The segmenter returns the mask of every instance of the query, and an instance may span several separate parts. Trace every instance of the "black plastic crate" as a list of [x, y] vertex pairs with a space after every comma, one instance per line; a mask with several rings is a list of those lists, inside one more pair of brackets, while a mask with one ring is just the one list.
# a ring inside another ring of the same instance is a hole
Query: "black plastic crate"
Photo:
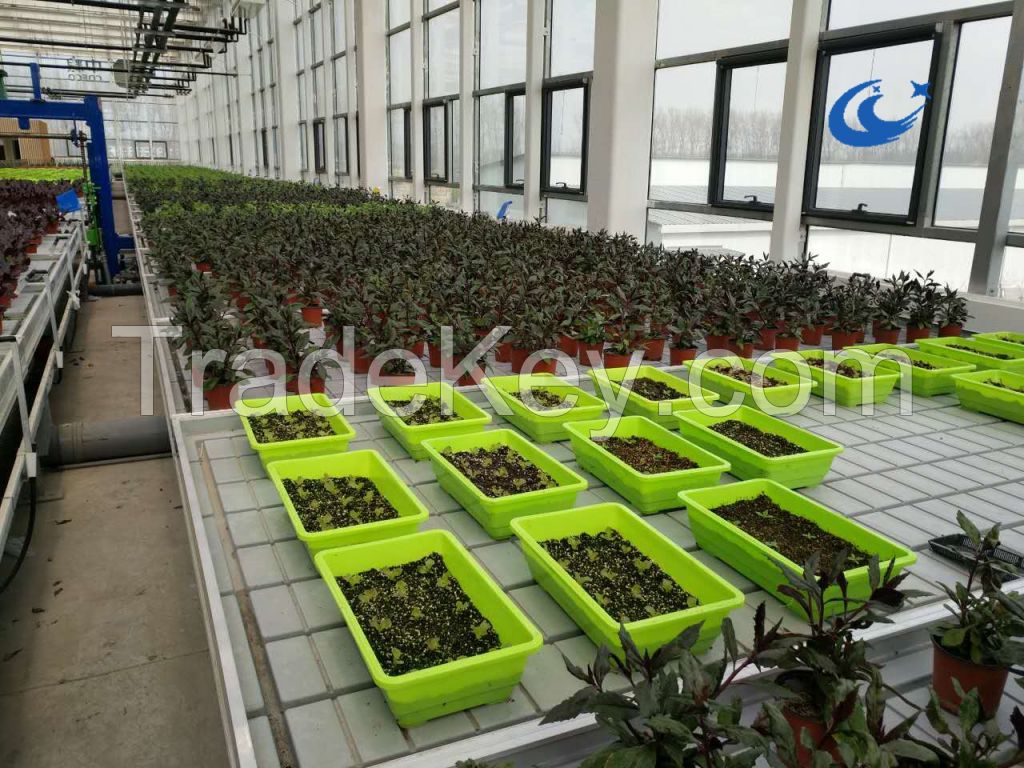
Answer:
[[[928, 543], [932, 551], [947, 559], [966, 566], [974, 560], [975, 551], [970, 539], [966, 534], [953, 534], [932, 539]], [[993, 553], [994, 558], [1008, 565], [1016, 572], [1016, 576], [1007, 574], [999, 574], [1000, 579], [1003, 583], [1024, 575], [1024, 556], [1001, 545], [996, 547]]]

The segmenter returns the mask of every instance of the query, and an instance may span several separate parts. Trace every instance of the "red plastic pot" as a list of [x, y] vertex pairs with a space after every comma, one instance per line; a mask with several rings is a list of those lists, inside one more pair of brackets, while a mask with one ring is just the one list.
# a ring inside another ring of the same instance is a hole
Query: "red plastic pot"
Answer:
[[371, 361], [370, 357], [367, 355], [365, 349], [358, 348], [354, 351], [353, 360], [353, 372], [356, 374], [366, 374], [369, 372]]
[[27, 245], [24, 252], [27, 254], [36, 254], [38, 250], [38, 244], [34, 243]]
[[[324, 394], [326, 389], [325, 385], [325, 381], [322, 377], [314, 375], [310, 375], [307, 385], [303, 385], [300, 381], [297, 376], [286, 383], [286, 391], [295, 394]], [[293, 375], [290, 370], [288, 374]]]
[[906, 330], [906, 339], [907, 343], [912, 343], [922, 338], [929, 338], [931, 334], [931, 328], [913, 328], [908, 326]]
[[461, 387], [466, 386], [471, 386], [479, 383], [485, 375], [485, 369], [481, 366], [476, 366], [476, 367], [465, 373], [455, 382], [455, 386]]
[[535, 362], [531, 371], [525, 371], [525, 364], [526, 360], [531, 354], [530, 350], [512, 346], [510, 362], [513, 373], [521, 373], [525, 372], [534, 373], [556, 373], [557, 367], [557, 361], [551, 358], [545, 358]]
[[879, 343], [892, 344], [897, 344], [899, 340], [900, 330], [899, 328], [891, 329], [883, 328], [876, 324], [873, 330], [873, 336], [875, 341]]
[[942, 707], [948, 711], [958, 713], [962, 697], [957, 695], [953, 683], [954, 678], [959, 682], [962, 690], [966, 693], [977, 690], [983, 712], [988, 717], [995, 715], [1002, 699], [1009, 672], [1008, 668], [991, 665], [979, 665], [955, 655], [941, 645], [933, 635], [933, 667], [932, 684]]
[[602, 353], [604, 345], [603, 342], [591, 343], [578, 342], [577, 356], [580, 364], [584, 366], [591, 366], [595, 362], [599, 362], [602, 358]]
[[415, 375], [387, 375], [379, 374], [371, 378], [371, 384], [375, 386], [385, 387], [396, 386], [406, 386], [415, 384]]
[[560, 335], [558, 342], [558, 349], [562, 352], [570, 357], [576, 357], [578, 346], [578, 342], [570, 336], [564, 333]]
[[631, 354], [622, 354], [605, 351], [603, 357], [603, 363], [605, 368], [621, 368], [626, 367], [629, 365], [631, 358]]
[[665, 337], [649, 338], [644, 344], [645, 351], [643, 360], [660, 362], [664, 355], [665, 341]]
[[775, 345], [775, 350], [784, 350], [797, 351], [799, 350], [800, 342], [799, 338], [795, 336], [776, 336]]
[[938, 330], [938, 336], [943, 338], [948, 337], [961, 337], [963, 330], [963, 326], [960, 324], [948, 325], [940, 326]]
[[[178, 290], [176, 286], [170, 285], [167, 289], [169, 297], [176, 297], [178, 294]], [[241, 305], [239, 308], [242, 309]]]
[[720, 335], [710, 334], [706, 336], [706, 341], [708, 350], [727, 350], [731, 341], [728, 336]]
[[800, 336], [803, 343], [810, 346], [820, 346], [826, 328], [824, 324], [819, 324], [814, 326], [808, 326], [801, 329]]
[[697, 348], [682, 348], [672, 347], [670, 350], [670, 365], [681, 365], [685, 362], [695, 360], [697, 353]]
[[439, 346], [428, 341], [427, 345], [429, 362], [432, 367], [441, 368], [442, 359], [441, 350]]
[[414, 344], [410, 347], [407, 350], [417, 357], [422, 357], [426, 350], [426, 342], [421, 341]]
[[759, 331], [759, 340], [755, 345], [756, 349], [761, 350], [774, 350], [776, 347], [776, 341], [779, 330], [775, 327], [762, 327]]
[[196, 262], [196, 268], [198, 272], [205, 273], [212, 273], [212, 268], [211, 263], [207, 262]]
[[323, 310], [321, 306], [317, 305], [308, 305], [303, 307], [301, 311], [304, 322], [312, 326], [317, 327], [321, 325], [323, 321]]
[[748, 343], [744, 344], [741, 346], [731, 340], [726, 349], [734, 354], [744, 358], [752, 358], [754, 351], [754, 343]]
[[52, 235], [58, 232], [59, 225], [59, 221], [53, 221], [47, 224], [46, 233]]
[[793, 731], [796, 748], [797, 763], [800, 768], [811, 765], [812, 759], [812, 752], [802, 744], [801, 732], [806, 729], [820, 751], [827, 751], [838, 766], [843, 763], [836, 747], [836, 743], [832, 737], [825, 737], [826, 727], [822, 723], [784, 709], [783, 715]]
[[511, 352], [512, 346], [511, 342], [502, 342], [495, 347], [495, 361], [502, 363], [510, 362], [511, 358]]
[[833, 329], [831, 336], [832, 350], [836, 351], [841, 350], [848, 346], [854, 345], [857, 341], [857, 332], [844, 332]]
[[245, 309], [251, 302], [251, 298], [246, 295], [240, 295], [236, 300], [236, 305], [240, 311]]
[[232, 385], [228, 384], [223, 384], [204, 391], [204, 396], [209, 410], [226, 410], [231, 408], [230, 396]]

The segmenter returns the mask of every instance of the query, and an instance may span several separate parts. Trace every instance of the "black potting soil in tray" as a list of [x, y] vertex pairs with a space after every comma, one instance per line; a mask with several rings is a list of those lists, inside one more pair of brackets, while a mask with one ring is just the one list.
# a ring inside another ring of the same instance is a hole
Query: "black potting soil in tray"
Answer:
[[738, 442], [765, 456], [772, 457], [779, 457], [806, 453], [806, 450], [785, 438], [776, 434], [765, 432], [753, 426], [734, 419], [729, 419], [709, 426], [712, 430]]
[[909, 359], [910, 363], [913, 367], [919, 368], [925, 370], [936, 370], [937, 366], [931, 364], [914, 358], [905, 358], [901, 355], [897, 354], [889, 354], [883, 353], [879, 355], [884, 358], [898, 362], [905, 362], [906, 359]]
[[632, 391], [638, 395], [652, 401], [662, 401], [688, 397], [686, 393], [675, 388], [663, 382], [646, 377], [638, 377], [633, 381]]
[[404, 358], [392, 359], [387, 361], [381, 366], [380, 371], [381, 375], [388, 376], [411, 376], [415, 375], [415, 371], [411, 364]]
[[984, 383], [986, 383], [999, 388], [1007, 390], [1012, 392], [1024, 394], [1024, 387], [1018, 387], [993, 380], [988, 381]]
[[553, 410], [566, 407], [565, 401], [565, 397], [555, 392], [549, 390], [537, 389], [530, 390], [529, 396], [524, 397], [522, 392], [515, 392], [511, 393], [514, 398], [521, 401], [532, 410]]
[[644, 437], [625, 437], [593, 438], [593, 441], [638, 471], [645, 474], [656, 474], [698, 468], [698, 464], [689, 459], [663, 447]]
[[626, 623], [696, 607], [700, 602], [681, 587], [657, 565], [613, 529], [607, 529], [596, 535], [586, 534], [542, 542], [542, 546], [577, 583], [615, 620]]
[[859, 368], [847, 363], [841, 363], [834, 361], [826, 361], [821, 358], [807, 358], [806, 361], [809, 366], [825, 370], [844, 377], [858, 379], [863, 377], [863, 373]]
[[846, 569], [868, 565], [871, 555], [848, 542], [824, 530], [812, 521], [789, 512], [778, 505], [767, 494], [761, 494], [754, 498], [741, 500], [711, 509], [713, 513], [732, 523], [762, 543], [778, 552], [791, 562], [801, 565], [812, 555], [817, 552], [821, 553], [820, 572], [827, 572], [835, 560], [843, 551], [847, 552]]
[[1011, 360], [1015, 358], [1012, 355], [1001, 353], [990, 352], [963, 345], [955, 344], [948, 344], [947, 348], [955, 349], [965, 351], [999, 360]]
[[521, 455], [507, 446], [496, 446], [492, 448], [456, 452], [448, 449], [441, 454], [450, 462], [482, 492], [489, 497], [496, 498], [555, 487], [557, 483], [545, 472]]
[[763, 388], [771, 388], [785, 385], [785, 382], [770, 376], [763, 376], [747, 370], [741, 366], [714, 366], [709, 369], [715, 372], [729, 377], [752, 386], [757, 386]]
[[[461, 418], [446, 404], [438, 397], [425, 396], [421, 395], [411, 399], [399, 400], [385, 400], [386, 404], [396, 411], [403, 422], [410, 426], [415, 426], [441, 423], [459, 420]], [[413, 402], [419, 404], [414, 411], [405, 412]]]
[[298, 411], [284, 415], [275, 413], [258, 416], [249, 417], [249, 425], [257, 442], [261, 444], [331, 436], [335, 433], [328, 419], [321, 415], [306, 411]]
[[283, 480], [283, 485], [306, 531], [312, 533], [398, 518], [398, 512], [382, 494], [371, 479], [363, 477], [348, 476], [311, 479]]
[[337, 579], [337, 583], [348, 601], [379, 662], [388, 675], [398, 675], [489, 652], [501, 647], [500, 638], [486, 619], [472, 603], [457, 579], [448, 571], [441, 556], [435, 555], [390, 568], [375, 569]]

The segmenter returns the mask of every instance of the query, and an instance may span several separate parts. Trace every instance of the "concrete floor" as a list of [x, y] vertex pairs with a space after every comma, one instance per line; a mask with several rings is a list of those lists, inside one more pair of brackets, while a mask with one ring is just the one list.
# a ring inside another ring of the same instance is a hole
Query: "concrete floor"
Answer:
[[[30, 554], [15, 581], [0, 598], [0, 764], [6, 768], [113, 768], [223, 766], [228, 762], [173, 463], [169, 458], [47, 472], [41, 477], [37, 524]], [[51, 395], [55, 422], [129, 417], [139, 413], [139, 341], [110, 338], [111, 324], [139, 324], [145, 315], [141, 296], [83, 302], [76, 341], [66, 357], [65, 378]]]

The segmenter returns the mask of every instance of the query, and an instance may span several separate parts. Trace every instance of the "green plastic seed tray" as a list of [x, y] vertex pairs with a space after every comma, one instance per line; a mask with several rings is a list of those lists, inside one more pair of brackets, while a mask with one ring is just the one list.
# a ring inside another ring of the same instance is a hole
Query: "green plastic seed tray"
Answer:
[[[421, 444], [427, 439], [480, 432], [492, 421], [492, 417], [446, 383], [432, 382], [427, 384], [387, 387], [376, 387], [368, 389], [367, 394], [377, 410], [382, 424], [385, 428], [415, 460], [425, 460], [428, 454]], [[440, 398], [443, 403], [449, 403], [459, 419], [442, 423], [411, 426], [405, 423], [387, 403], [387, 399], [402, 401], [418, 395]]]
[[322, 394], [312, 394], [308, 399], [321, 410], [335, 434], [331, 436], [318, 437], [268, 443], [257, 442], [249, 419], [257, 415], [282, 412], [293, 413], [308, 409], [299, 395], [272, 398], [244, 399], [235, 403], [235, 408], [239, 415], [251, 448], [258, 454], [264, 467], [273, 461], [345, 452], [356, 433], [329, 398]]
[[755, 391], [762, 397], [765, 403], [775, 408], [788, 408], [797, 403], [806, 403], [814, 383], [799, 376], [777, 368], [767, 367], [761, 372], [765, 376], [769, 376], [785, 383], [774, 387], [753, 386], [717, 371], [718, 367], [738, 365], [751, 372], [756, 364], [756, 360], [730, 356], [688, 364], [688, 367], [696, 367], [701, 377], [700, 381], [703, 386], [719, 394], [721, 403], [731, 402], [734, 395], [739, 393], [742, 397], [738, 403], [753, 407], [758, 407]]
[[722, 620], [745, 601], [742, 593], [621, 504], [607, 503], [516, 519], [513, 526], [535, 580], [566, 612], [596, 645], [606, 645], [614, 651], [623, 652], [618, 636], [619, 622], [594, 600], [544, 548], [542, 542], [584, 534], [594, 535], [611, 528], [667, 573], [670, 578], [699, 601], [699, 605], [689, 609], [626, 623], [625, 627], [640, 650], [653, 652], [677, 636], [687, 627], [703, 622], [695, 652], [701, 653], [707, 650], [719, 634]]
[[895, 386], [904, 388], [903, 374], [907, 370], [910, 374], [910, 387], [913, 394], [928, 397], [952, 393], [954, 389], [954, 375], [972, 372], [975, 368], [974, 364], [958, 362], [948, 358], [926, 353], [908, 346], [880, 343], [849, 347], [845, 350], [853, 355], [863, 354], [869, 358], [893, 351], [906, 355], [909, 360], [925, 363], [935, 367], [931, 369], [920, 368], [904, 361], [881, 359], [877, 361], [878, 369], [901, 374]]
[[[587, 481], [513, 430], [501, 429], [474, 434], [432, 439], [424, 443], [436, 476], [442, 488], [475, 518], [493, 539], [503, 539], [511, 536], [510, 522], [517, 517], [573, 507], [578, 493], [587, 489]], [[499, 497], [488, 497], [442, 455], [443, 451], [450, 449], [457, 452], [492, 448], [505, 445], [546, 473], [557, 483], [556, 487]]]
[[[528, 657], [540, 649], [543, 643], [541, 634], [452, 534], [446, 531], [433, 530], [393, 539], [321, 552], [315, 557], [315, 564], [336, 602], [375, 684], [383, 693], [394, 716], [401, 727], [412, 727], [448, 714], [508, 699], [522, 676]], [[502, 647], [490, 652], [395, 676], [386, 673], [373, 650], [356, 616], [337, 583], [338, 577], [402, 565], [433, 555], [441, 556], [446, 567], [499, 636]]]
[[1005, 344], [1011, 344], [1024, 349], [1024, 333], [1004, 331], [995, 332], [975, 334], [971, 338], [983, 341], [993, 341]]
[[[626, 416], [616, 419], [603, 419], [577, 422], [566, 425], [574, 452], [580, 467], [594, 475], [630, 502], [641, 513], [648, 514], [679, 507], [678, 492], [683, 489], [715, 485], [730, 468], [730, 464], [671, 431], [644, 417]], [[644, 474], [593, 441], [593, 436], [626, 438], [642, 437], [661, 447], [674, 452], [698, 464], [697, 468], [654, 474]]]
[[[564, 426], [567, 422], [598, 418], [607, 408], [605, 402], [551, 374], [533, 374], [483, 378], [484, 393], [496, 409], [512, 411], [502, 417], [524, 432], [534, 441], [544, 443], [559, 441], [569, 438]], [[552, 392], [573, 404], [568, 407], [534, 409], [515, 396], [522, 392], [528, 393], [532, 391]]]
[[[719, 399], [718, 394], [708, 389], [701, 388], [695, 391], [690, 386], [687, 380], [657, 367], [643, 365], [637, 367], [635, 378], [647, 378], [664, 383], [680, 392], [680, 398], [663, 401], [650, 400], [630, 390], [632, 385], [628, 379], [628, 395], [621, 412], [625, 415], [640, 415], [667, 427], [674, 428], [676, 424], [673, 412], [693, 408], [695, 399], [700, 399], [707, 403], [711, 403]], [[610, 389], [612, 399], [620, 399], [623, 395], [623, 382], [626, 378], [630, 368], [592, 368], [589, 372], [596, 393], [603, 398], [602, 385]], [[615, 407], [609, 400], [609, 407]]]
[[[727, 564], [772, 594], [794, 612], [800, 612], [797, 604], [777, 589], [787, 580], [773, 560], [795, 571], [802, 572], [803, 564], [792, 563], [774, 549], [713, 512], [714, 508], [765, 494], [784, 510], [813, 522], [825, 531], [845, 540], [870, 554], [878, 554], [883, 574], [890, 561], [894, 561], [894, 575], [916, 562], [916, 554], [838, 513], [770, 480], [751, 480], [744, 482], [682, 492], [679, 496], [687, 509], [691, 529], [699, 546]], [[855, 600], [866, 600], [870, 593], [869, 570], [867, 565], [845, 571], [849, 596]], [[833, 587], [825, 593], [826, 600], [840, 596], [838, 588]], [[833, 602], [828, 613], [837, 612], [839, 605]]]
[[[676, 413], [680, 423], [680, 434], [731, 464], [731, 474], [741, 479], [771, 479], [791, 489], [818, 485], [828, 473], [834, 458], [844, 450], [841, 445], [752, 408], [741, 406], [733, 413], [731, 408], [716, 408], [707, 413], [694, 410]], [[729, 420], [736, 420], [768, 433], [777, 435], [804, 449], [804, 453], [785, 456], [770, 457], [757, 452], [743, 444], [713, 430], [710, 426]]]
[[[814, 384], [813, 391], [818, 396], [833, 400], [838, 404], [845, 407], [856, 407], [866, 403], [880, 403], [885, 401], [892, 392], [901, 374], [890, 369], [878, 368], [872, 373], [861, 378], [850, 378], [825, 369], [808, 366], [809, 372]], [[822, 350], [807, 350], [797, 354], [809, 360], [814, 359], [832, 361], [842, 364], [847, 363], [858, 369], [863, 363], [863, 357]], [[773, 364], [780, 370], [796, 374], [798, 364], [785, 358], [777, 358]]]
[[[428, 517], [428, 510], [398, 476], [394, 469], [375, 451], [364, 450], [335, 455], [273, 462], [268, 466], [268, 474], [280, 497], [298, 538], [306, 545], [311, 555], [327, 549], [352, 545], [414, 533]], [[325, 477], [368, 477], [399, 514], [398, 518], [318, 532], [306, 531], [283, 484], [283, 480], [314, 479]]]
[[[1024, 423], [1024, 374], [1005, 371], [980, 371], [954, 376], [956, 391], [962, 407], [970, 410], [988, 414], [1019, 423]], [[1020, 391], [1005, 388], [1012, 387]]]
[[[919, 339], [918, 344], [920, 349], [928, 353], [975, 365], [978, 370], [1006, 370], [1016, 372], [1024, 372], [1024, 349], [1018, 345], [999, 341], [965, 338], [948, 337], [940, 338]], [[982, 353], [990, 353], [1009, 356], [1009, 359], [996, 358]], [[966, 347], [967, 349], [952, 349], [951, 345]]]

